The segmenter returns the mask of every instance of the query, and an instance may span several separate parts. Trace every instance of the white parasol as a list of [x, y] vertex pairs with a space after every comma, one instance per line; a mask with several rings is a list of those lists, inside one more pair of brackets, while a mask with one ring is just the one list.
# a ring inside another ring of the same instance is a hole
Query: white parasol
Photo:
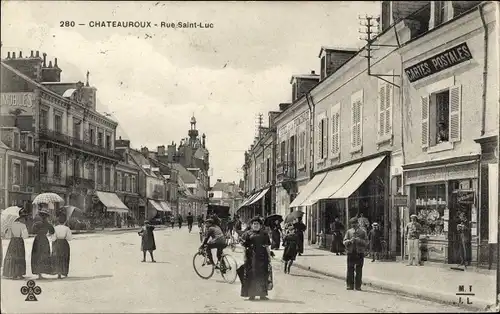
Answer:
[[7, 208], [1, 212], [1, 234], [4, 235], [6, 231], [10, 228], [12, 224], [16, 219], [20, 217], [19, 213], [21, 209], [21, 208], [16, 206], [12, 206]]
[[61, 208], [65, 210], [66, 218], [66, 222], [68, 222], [73, 214], [78, 213], [78, 214], [82, 214], [83, 212], [82, 210], [74, 206], [66, 205], [68, 206], [64, 206]]
[[58, 195], [54, 193], [42, 193], [38, 195], [37, 195], [33, 201], [33, 204], [41, 204], [46, 203], [44, 204], [55, 203], [64, 203], [64, 200]]

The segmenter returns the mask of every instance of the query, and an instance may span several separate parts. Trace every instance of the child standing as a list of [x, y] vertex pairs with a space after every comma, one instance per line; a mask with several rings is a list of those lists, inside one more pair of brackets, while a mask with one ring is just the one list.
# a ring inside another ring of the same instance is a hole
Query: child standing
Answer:
[[288, 224], [285, 230], [285, 234], [283, 238], [284, 252], [282, 258], [285, 264], [284, 272], [290, 274], [290, 269], [298, 253], [298, 236], [294, 227], [293, 224]]
[[155, 261], [153, 256], [153, 252], [156, 248], [154, 235], [153, 230], [156, 228], [150, 224], [149, 221], [145, 220], [143, 228], [138, 233], [142, 238], [141, 245], [141, 249], [143, 253], [143, 258], [142, 262], [146, 262], [146, 252], [149, 251], [151, 259], [153, 263], [157, 262]]

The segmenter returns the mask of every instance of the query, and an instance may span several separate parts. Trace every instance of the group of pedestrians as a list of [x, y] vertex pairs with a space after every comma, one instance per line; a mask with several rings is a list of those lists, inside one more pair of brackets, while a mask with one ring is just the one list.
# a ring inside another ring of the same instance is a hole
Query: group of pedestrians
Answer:
[[[31, 254], [31, 271], [34, 275], [38, 275], [38, 279], [43, 279], [43, 274], [58, 275], [58, 278], [67, 277], [69, 272], [70, 254], [70, 247], [68, 241], [72, 240], [72, 234], [70, 228], [65, 225], [66, 217], [63, 213], [57, 216], [58, 224], [54, 227], [48, 220], [51, 214], [44, 209], [40, 209], [33, 225], [33, 231], [36, 235], [34, 239]], [[27, 212], [21, 210], [20, 215], [6, 231], [5, 237], [10, 240], [3, 265], [3, 277], [13, 279], [22, 279], [26, 274], [26, 265], [25, 246], [24, 239], [28, 238], [28, 231], [26, 226]], [[53, 240], [52, 245], [52, 253], [49, 241], [49, 237]]]

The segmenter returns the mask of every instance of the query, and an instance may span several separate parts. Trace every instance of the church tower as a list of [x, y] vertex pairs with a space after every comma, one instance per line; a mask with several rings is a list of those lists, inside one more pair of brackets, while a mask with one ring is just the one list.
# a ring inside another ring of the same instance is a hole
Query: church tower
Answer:
[[188, 133], [189, 137], [189, 146], [194, 148], [197, 142], [198, 132], [198, 131], [196, 128], [196, 119], [193, 113], [193, 115], [190, 122], [191, 126], [191, 128]]

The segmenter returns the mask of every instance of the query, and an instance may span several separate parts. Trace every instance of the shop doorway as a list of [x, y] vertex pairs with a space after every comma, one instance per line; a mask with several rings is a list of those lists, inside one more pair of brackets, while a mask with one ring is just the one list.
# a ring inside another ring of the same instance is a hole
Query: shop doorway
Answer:
[[460, 264], [463, 258], [468, 265], [471, 263], [471, 256], [472, 252], [471, 245], [471, 233], [472, 207], [474, 204], [475, 198], [475, 194], [473, 190], [454, 190], [451, 194], [450, 216], [448, 233], [449, 237], [449, 250], [448, 248], [449, 263], [454, 264]]

